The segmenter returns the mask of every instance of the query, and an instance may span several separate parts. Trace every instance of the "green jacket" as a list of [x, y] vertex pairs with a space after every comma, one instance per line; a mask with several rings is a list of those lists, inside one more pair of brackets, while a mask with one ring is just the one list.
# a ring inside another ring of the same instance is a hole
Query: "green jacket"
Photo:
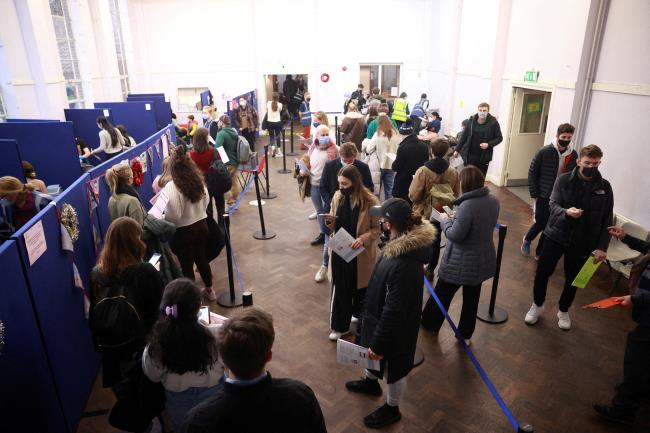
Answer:
[[[376, 131], [378, 126], [378, 120], [376, 117], [368, 126], [367, 130], [367, 134], [366, 138], [371, 139]], [[396, 130], [398, 129], [397, 126], [396, 122], [392, 118], [390, 119], [391, 123]]]
[[237, 161], [238, 139], [238, 134], [236, 130], [232, 128], [223, 128], [217, 133], [215, 148], [223, 146], [229, 159], [227, 165], [238, 165]]

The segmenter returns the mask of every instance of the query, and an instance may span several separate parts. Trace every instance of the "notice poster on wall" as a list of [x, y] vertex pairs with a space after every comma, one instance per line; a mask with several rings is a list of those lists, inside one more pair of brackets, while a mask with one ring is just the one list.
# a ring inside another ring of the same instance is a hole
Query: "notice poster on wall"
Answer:
[[161, 138], [162, 142], [162, 146], [163, 158], [167, 158], [169, 155], [169, 144], [168, 139], [166, 135], [162, 135]]
[[31, 266], [38, 260], [47, 249], [47, 245], [41, 220], [40, 220], [24, 233], [24, 239], [29, 261]]

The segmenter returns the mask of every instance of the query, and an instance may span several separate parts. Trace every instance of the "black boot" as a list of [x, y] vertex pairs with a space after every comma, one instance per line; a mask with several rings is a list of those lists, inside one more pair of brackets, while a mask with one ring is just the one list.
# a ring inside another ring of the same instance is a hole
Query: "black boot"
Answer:
[[401, 419], [401, 414], [398, 406], [390, 406], [386, 403], [364, 418], [364, 423], [367, 427], [376, 429], [384, 427], [394, 423]]
[[605, 419], [609, 421], [623, 424], [631, 426], [634, 425], [636, 414], [634, 410], [624, 408], [613, 405], [609, 405], [594, 403], [593, 406], [594, 410]]
[[374, 380], [367, 378], [360, 380], [347, 382], [345, 385], [348, 390], [352, 392], [360, 393], [369, 395], [374, 396], [381, 396], [382, 392], [381, 386], [379, 385], [378, 380]]
[[325, 236], [323, 233], [319, 233], [319, 235], [310, 242], [310, 245], [314, 246], [317, 245], [324, 244]]

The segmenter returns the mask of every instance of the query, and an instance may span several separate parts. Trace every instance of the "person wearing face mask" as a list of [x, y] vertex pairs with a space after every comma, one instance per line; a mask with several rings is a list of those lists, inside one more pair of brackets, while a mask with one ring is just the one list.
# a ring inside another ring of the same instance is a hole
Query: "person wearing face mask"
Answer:
[[455, 152], [453, 156], [461, 155], [466, 165], [473, 165], [479, 168], [485, 176], [488, 169], [489, 163], [492, 159], [494, 147], [502, 142], [503, 138], [499, 123], [496, 118], [489, 114], [490, 107], [488, 103], [484, 102], [479, 104], [477, 114], [472, 116], [468, 120], [468, 125], [464, 130]]
[[367, 286], [378, 255], [378, 241], [380, 233], [378, 217], [370, 217], [369, 211], [371, 207], [379, 204], [378, 200], [363, 184], [361, 173], [352, 165], [347, 165], [340, 170], [337, 177], [339, 189], [334, 195], [331, 204], [331, 210], [324, 217], [332, 235], [344, 228], [355, 240], [350, 247], [354, 249], [365, 248], [362, 252], [348, 263], [336, 254], [330, 254], [332, 290], [331, 297], [330, 325], [331, 331], [328, 338], [332, 341], [336, 341], [343, 335], [349, 333], [350, 322], [355, 323], [361, 316]]
[[607, 228], [612, 226], [613, 214], [613, 194], [611, 186], [598, 171], [603, 155], [602, 151], [597, 145], [591, 144], [580, 149], [576, 168], [559, 176], [555, 182], [550, 198], [550, 216], [544, 232], [546, 236], [538, 263], [534, 281], [534, 302], [525, 317], [525, 323], [534, 326], [543, 312], [548, 282], [560, 258], [564, 255], [564, 268], [565, 278], [564, 287], [559, 301], [558, 328], [568, 331], [571, 327], [571, 320], [568, 313], [576, 293], [576, 288], [572, 283], [579, 271], [591, 254], [598, 263], [604, 261], [611, 236]]
[[[550, 197], [556, 178], [560, 175], [574, 169], [576, 165], [577, 153], [570, 144], [575, 128], [567, 122], [558, 126], [556, 138], [550, 144], [543, 147], [538, 151], [531, 162], [528, 175], [530, 196], [535, 200], [534, 217], [534, 223], [523, 239], [521, 251], [526, 256], [530, 255], [530, 244], [544, 229], [549, 218], [550, 209], [549, 204]], [[545, 236], [542, 232], [536, 248], [535, 259], [538, 259], [541, 253]]]
[[[310, 167], [310, 173], [301, 172], [301, 176], [309, 176], [311, 188], [310, 191], [311, 199], [317, 215], [324, 214], [329, 207], [329, 203], [325, 203], [325, 199], [321, 191], [321, 179], [325, 166], [328, 161], [333, 161], [339, 157], [338, 148], [331, 139], [329, 135], [329, 128], [324, 125], [319, 125], [316, 129], [316, 137], [308, 152]], [[316, 238], [310, 242], [312, 246], [324, 244], [328, 229], [322, 217], [318, 218], [320, 232]], [[322, 266], [326, 268], [328, 265], [327, 252], [324, 248], [323, 261]]]
[[299, 113], [301, 124], [303, 131], [301, 139], [305, 140], [309, 140], [311, 133], [311, 129], [312, 119], [310, 105], [311, 98], [310, 93], [306, 92], [304, 96], [304, 99], [300, 105], [299, 109]]
[[251, 152], [255, 152], [255, 135], [258, 129], [258, 115], [255, 109], [250, 105], [248, 103], [246, 99], [242, 97], [239, 100], [239, 105], [235, 112], [235, 126], [239, 129], [241, 134], [248, 142], [251, 148]]
[[383, 393], [378, 380], [386, 375], [388, 386], [386, 403], [364, 418], [364, 423], [367, 427], [380, 428], [399, 421], [401, 417], [399, 406], [405, 391], [406, 377], [412, 368], [420, 324], [422, 303], [423, 265], [428, 262], [431, 251], [431, 244], [437, 233], [428, 221], [423, 221], [419, 215], [413, 213], [408, 202], [397, 197], [383, 202], [381, 206], [373, 206], [370, 210], [370, 215], [379, 217], [381, 230], [388, 233], [389, 238], [370, 277], [366, 294], [359, 344], [368, 348], [369, 359], [380, 360], [380, 370], [366, 370], [364, 379], [346, 382], [346, 388], [351, 392], [379, 396]]

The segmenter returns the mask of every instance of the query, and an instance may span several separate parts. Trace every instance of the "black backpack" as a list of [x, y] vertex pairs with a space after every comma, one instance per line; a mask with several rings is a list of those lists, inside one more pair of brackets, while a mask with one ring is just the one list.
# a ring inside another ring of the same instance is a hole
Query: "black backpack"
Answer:
[[230, 190], [232, 186], [232, 181], [226, 165], [220, 160], [216, 159], [213, 162], [205, 176], [206, 184], [208, 191], [211, 196], [219, 196]]
[[125, 295], [126, 291], [122, 284], [117, 284], [110, 289], [108, 294], [93, 307], [89, 314], [89, 323], [95, 345], [97, 351], [102, 352], [116, 351], [141, 342], [143, 334], [141, 319], [135, 307]]

